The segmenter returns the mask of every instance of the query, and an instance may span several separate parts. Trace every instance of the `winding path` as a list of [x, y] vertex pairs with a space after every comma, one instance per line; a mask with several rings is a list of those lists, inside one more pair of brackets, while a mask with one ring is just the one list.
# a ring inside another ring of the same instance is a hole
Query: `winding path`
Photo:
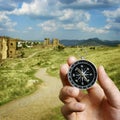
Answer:
[[44, 81], [42, 85], [37, 89], [37, 91], [30, 95], [22, 98], [21, 99], [17, 99], [4, 105], [0, 107], [0, 120], [41, 120], [41, 117], [45, 115], [48, 112], [50, 112], [50, 109], [55, 107], [61, 104], [61, 103], [58, 98], [59, 91], [62, 85], [61, 84], [60, 80], [54, 77], [49, 76], [46, 72], [46, 69], [42, 68], [38, 70], [38, 72], [34, 75], [37, 77], [43, 80]]

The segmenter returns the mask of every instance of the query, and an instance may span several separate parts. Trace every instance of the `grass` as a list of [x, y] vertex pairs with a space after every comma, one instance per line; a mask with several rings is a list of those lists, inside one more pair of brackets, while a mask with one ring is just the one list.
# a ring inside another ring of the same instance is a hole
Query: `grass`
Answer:
[[[114, 81], [115, 81], [117, 86], [118, 86], [120, 90], [120, 85], [117, 84], [119, 81], [120, 65], [120, 47], [96, 47], [96, 49], [94, 50], [89, 49], [89, 47], [87, 47], [85, 48], [87, 52], [87, 56], [85, 56], [87, 60], [89, 60], [95, 64], [97, 68], [99, 65], [103, 65], [105, 68], [108, 74], [113, 80]], [[48, 59], [51, 64], [49, 66], [47, 70], [50, 75], [51, 73], [51, 75], [59, 77], [59, 68], [61, 64], [66, 63], [66, 61], [69, 56], [74, 56], [78, 58], [76, 59], [80, 59], [80, 56], [83, 55], [84, 55], [84, 50], [81, 51], [81, 48], [67, 48], [63, 51], [59, 51], [61, 52], [56, 51], [52, 51], [51, 49], [51, 55], [50, 59]]]
[[[17, 98], [23, 96], [27, 95], [35, 91], [37, 85], [34, 85], [30, 87], [26, 87], [27, 84], [29, 80], [33, 79], [34, 80], [39, 80], [39, 85], [42, 81], [40, 80], [34, 76], [35, 72], [40, 68], [43, 67], [47, 67], [47, 71], [50, 75], [54, 76], [59, 77], [59, 71], [60, 65], [65, 63], [69, 56], [74, 56], [78, 58], [76, 59], [80, 59], [81, 58], [79, 57], [84, 56], [84, 54], [86, 59], [91, 61], [92, 62], [98, 67], [99, 65], [103, 65], [105, 67], [106, 71], [111, 78], [115, 83], [120, 90], [120, 81], [119, 77], [120, 69], [120, 47], [113, 47], [99, 46], [94, 48], [96, 49], [94, 50], [89, 48], [91, 47], [82, 47], [66, 48], [63, 50], [59, 51], [52, 48], [44, 48], [44, 49], [39, 47], [35, 48], [25, 49], [23, 51], [25, 54], [24, 58], [8, 59], [4, 61], [0, 67], [0, 105], [1, 105], [9, 101]], [[58, 106], [46, 115], [43, 119], [54, 120], [63, 120], [63, 118], [61, 115], [60, 110], [60, 106]], [[88, 51], [86, 56], [84, 51]]]
[[[27, 95], [33, 92], [36, 88], [36, 86], [34, 86], [26, 87], [27, 84], [29, 80], [34, 79], [32, 78], [36, 79], [38, 78], [33, 77], [34, 75], [34, 71], [27, 72], [23, 72], [20, 70], [9, 70], [8, 72], [8, 69], [6, 73], [5, 70], [1, 72], [0, 71], [1, 76], [0, 77], [0, 105], [1, 105], [16, 98], [26, 95]], [[42, 80], [39, 80], [39, 84], [41, 81]], [[29, 74], [30, 72], [30, 76]]]
[[59, 106], [55, 108], [50, 110], [52, 112], [48, 112], [45, 116], [40, 119], [41, 120], [65, 120], [61, 113], [60, 107], [62, 106]]
[[[0, 105], [5, 104], [5, 103], [17, 98], [19, 98], [19, 97], [27, 95], [33, 92], [37, 89], [37, 84], [34, 84], [28, 87], [27, 85], [30, 79], [31, 80], [37, 80], [39, 85], [42, 81], [34, 76], [35, 72], [36, 74], [37, 69], [36, 69], [30, 66], [32, 66], [32, 65], [28, 59], [22, 58], [24, 59], [18, 58], [14, 58], [16, 59], [8, 59], [4, 61], [0, 67]], [[29, 50], [29, 55], [30, 55], [32, 51], [33, 54], [35, 50], [33, 49], [34, 50]], [[29, 49], [25, 50], [26, 51]], [[27, 54], [28, 56], [28, 53]]]

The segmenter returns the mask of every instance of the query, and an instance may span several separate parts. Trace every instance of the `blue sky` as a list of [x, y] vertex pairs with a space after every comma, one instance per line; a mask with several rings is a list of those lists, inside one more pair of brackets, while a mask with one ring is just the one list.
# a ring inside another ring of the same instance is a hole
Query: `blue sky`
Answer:
[[62, 39], [85, 39], [97, 37], [104, 40], [120, 40], [120, 0], [0, 0], [0, 35], [10, 36], [11, 37], [30, 40], [43, 40], [45, 37]]

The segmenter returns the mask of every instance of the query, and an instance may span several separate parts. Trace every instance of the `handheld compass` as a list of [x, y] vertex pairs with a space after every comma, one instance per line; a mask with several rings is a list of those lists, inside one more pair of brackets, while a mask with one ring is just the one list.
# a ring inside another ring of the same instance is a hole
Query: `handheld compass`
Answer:
[[97, 77], [97, 71], [94, 65], [92, 65], [94, 64], [86, 60], [81, 59], [83, 60], [76, 61], [74, 64], [71, 65], [68, 73], [68, 80], [72, 86], [74, 86], [80, 89], [87, 89], [91, 87], [96, 81]]

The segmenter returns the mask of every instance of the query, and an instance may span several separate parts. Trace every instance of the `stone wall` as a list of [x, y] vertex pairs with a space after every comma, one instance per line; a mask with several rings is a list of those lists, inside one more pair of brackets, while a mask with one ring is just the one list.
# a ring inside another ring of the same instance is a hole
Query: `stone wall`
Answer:
[[14, 58], [16, 55], [16, 45], [17, 47], [16, 43], [17, 45], [17, 40], [12, 39], [8, 39], [8, 57], [10, 58]]
[[52, 41], [53, 48], [54, 47], [55, 47], [59, 45], [60, 44], [58, 39], [56, 38], [55, 37]]
[[10, 58], [12, 58], [16, 56], [16, 50], [17, 44], [17, 40], [15, 39], [10, 38], [6, 37], [0, 37], [0, 60], [5, 59], [9, 57]]
[[7, 52], [8, 48], [7, 43], [7, 39], [3, 38], [0, 38], [0, 55], [1, 59], [6, 59], [7, 57]]
[[58, 39], [57, 38], [53, 38], [51, 42], [49, 38], [45, 38], [44, 41], [43, 45], [44, 43], [44, 47], [55, 47], [59, 45], [60, 44]]
[[44, 41], [44, 46], [46, 47], [50, 45], [50, 39], [49, 38], [45, 38]]

